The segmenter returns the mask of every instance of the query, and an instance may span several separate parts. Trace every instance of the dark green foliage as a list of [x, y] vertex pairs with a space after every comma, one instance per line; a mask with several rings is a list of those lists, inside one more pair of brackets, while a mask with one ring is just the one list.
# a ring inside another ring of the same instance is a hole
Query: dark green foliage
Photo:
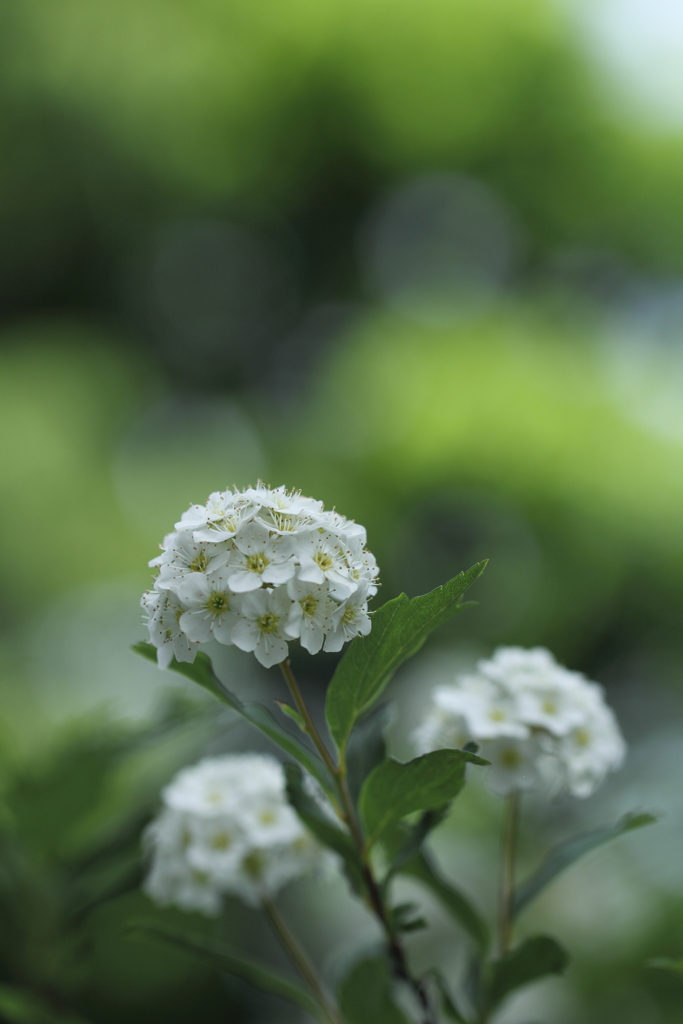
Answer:
[[338, 1000], [346, 1024], [409, 1024], [406, 1018], [393, 1001], [391, 974], [388, 963], [384, 957], [376, 956], [359, 961], [351, 969], [338, 988]]
[[480, 562], [448, 583], [427, 594], [409, 600], [404, 593], [388, 602], [373, 614], [372, 631], [367, 637], [358, 637], [353, 640], [336, 670], [327, 692], [326, 715], [330, 731], [340, 751], [344, 751], [355, 722], [379, 696], [397, 668], [420, 649], [431, 632], [465, 607], [461, 602], [464, 591], [484, 570], [486, 562]]
[[276, 995], [296, 1005], [314, 1017], [320, 1017], [320, 1009], [317, 1003], [299, 983], [276, 971], [239, 956], [223, 944], [191, 931], [163, 926], [156, 923], [133, 922], [128, 933], [130, 937], [159, 942], [169, 945], [200, 958], [222, 972], [238, 977], [255, 988], [272, 995]]
[[92, 928], [99, 911], [105, 911], [118, 897], [132, 898], [142, 879], [141, 833], [158, 806], [160, 786], [189, 759], [194, 761], [215, 731], [215, 713], [209, 717], [194, 704], [177, 698], [151, 723], [137, 726], [105, 725], [99, 719], [72, 726], [52, 749], [8, 769], [4, 782], [4, 814], [0, 823], [0, 1017], [9, 1024], [83, 1024], [79, 1004], [87, 985], [92, 956]]
[[465, 764], [488, 765], [487, 761], [473, 754], [459, 750], [437, 750], [403, 764], [389, 757], [369, 775], [362, 788], [359, 804], [361, 816], [367, 833], [367, 842], [370, 846], [392, 825], [413, 812], [436, 809], [455, 798], [465, 783]]
[[501, 959], [493, 963], [490, 984], [488, 988], [487, 1003], [489, 1010], [497, 1006], [513, 991], [547, 975], [563, 973], [568, 963], [568, 956], [564, 949], [553, 939], [547, 936], [538, 936], [528, 939]]
[[363, 782], [370, 772], [386, 758], [385, 729], [393, 722], [394, 710], [392, 704], [386, 703], [376, 708], [356, 725], [351, 734], [346, 751], [347, 776], [349, 789], [353, 799], [357, 802]]
[[68, 1012], [62, 1012], [51, 1007], [43, 1000], [29, 992], [16, 987], [0, 984], [0, 1019], [8, 1024], [86, 1024], [84, 1018]]

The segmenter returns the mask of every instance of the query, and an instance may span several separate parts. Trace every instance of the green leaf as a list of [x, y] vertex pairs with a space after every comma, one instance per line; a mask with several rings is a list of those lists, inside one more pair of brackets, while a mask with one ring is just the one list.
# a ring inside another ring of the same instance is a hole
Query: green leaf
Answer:
[[423, 929], [427, 927], [427, 921], [422, 917], [418, 916], [419, 909], [415, 903], [411, 902], [405, 902], [396, 905], [389, 910], [388, 916], [393, 932], [409, 932]]
[[84, 1019], [68, 1012], [57, 1011], [51, 1008], [44, 1001], [28, 991], [4, 984], [0, 984], [0, 1018], [7, 1024], [85, 1024]]
[[683, 978], [683, 960], [676, 960], [669, 958], [654, 958], [647, 961], [647, 966], [652, 968], [664, 970]]
[[389, 758], [372, 771], [364, 783], [359, 800], [360, 813], [366, 830], [368, 847], [377, 840], [385, 829], [411, 813], [439, 808], [456, 797], [464, 785], [466, 764], [487, 765], [487, 761], [474, 754], [460, 750], [445, 749], [431, 752], [405, 763]]
[[394, 718], [394, 707], [387, 703], [378, 707], [356, 725], [350, 737], [346, 751], [347, 781], [353, 800], [357, 801], [363, 782], [370, 772], [386, 758], [386, 748], [384, 732]]
[[154, 941], [169, 945], [202, 959], [220, 971], [239, 978], [261, 991], [284, 998], [315, 1017], [325, 1019], [320, 1006], [306, 990], [296, 982], [278, 972], [235, 954], [227, 946], [199, 934], [173, 928], [155, 923], [133, 922], [126, 931], [130, 937]]
[[331, 734], [343, 754], [355, 721], [378, 697], [397, 668], [420, 649], [429, 633], [466, 606], [460, 603], [463, 592], [483, 571], [487, 562], [480, 562], [448, 583], [427, 594], [409, 600], [404, 593], [382, 606], [372, 615], [372, 630], [368, 636], [354, 639], [337, 667], [328, 690], [326, 705], [326, 715]]
[[338, 827], [325, 813], [314, 798], [304, 789], [302, 772], [298, 765], [290, 763], [284, 766], [288, 799], [303, 823], [318, 840], [339, 855], [343, 861], [346, 875], [354, 891], [360, 893], [364, 891], [363, 869], [358, 851], [349, 834]]
[[408, 1024], [407, 1019], [392, 1000], [391, 985], [392, 980], [389, 965], [385, 958], [377, 956], [358, 961], [343, 980], [338, 990], [338, 1000], [346, 1024]]
[[553, 938], [546, 936], [537, 936], [528, 939], [505, 956], [492, 964], [492, 971], [488, 997], [488, 1005], [489, 1011], [496, 1006], [512, 992], [517, 989], [550, 974], [562, 974], [568, 964], [568, 954]]
[[[235, 711], [303, 765], [306, 770], [315, 777], [330, 795], [335, 792], [328, 770], [315, 752], [303, 745], [299, 739], [278, 725], [269, 710], [264, 706], [255, 702], [243, 703], [218, 679], [213, 670], [211, 662], [207, 655], [198, 651], [194, 663], [181, 663], [174, 658], [169, 666], [170, 670], [174, 671], [190, 679], [210, 692], [220, 701]], [[156, 662], [156, 649], [150, 644], [141, 641], [133, 646], [134, 651], [149, 660]]]
[[428, 834], [444, 820], [448, 813], [450, 805], [446, 804], [442, 807], [425, 812], [416, 823], [409, 825], [401, 823], [384, 831], [382, 838], [382, 844], [390, 865], [383, 883], [386, 886], [392, 877], [402, 869], [404, 865], [416, 855]]
[[529, 903], [558, 875], [578, 859], [597, 847], [610, 840], [632, 831], [656, 822], [657, 818], [650, 813], [626, 814], [616, 825], [601, 828], [576, 836], [551, 850], [539, 868], [523, 883], [516, 890], [513, 900], [513, 913], [518, 914]]
[[489, 932], [488, 925], [466, 896], [442, 877], [424, 851], [421, 851], [400, 868], [401, 873], [414, 877], [431, 890], [454, 919], [473, 940], [482, 951], [486, 951], [489, 944]]
[[457, 1006], [450, 992], [443, 976], [435, 967], [428, 971], [428, 976], [434, 978], [441, 997], [442, 1009], [446, 1017], [457, 1024], [467, 1024], [466, 1018], [461, 1012]]

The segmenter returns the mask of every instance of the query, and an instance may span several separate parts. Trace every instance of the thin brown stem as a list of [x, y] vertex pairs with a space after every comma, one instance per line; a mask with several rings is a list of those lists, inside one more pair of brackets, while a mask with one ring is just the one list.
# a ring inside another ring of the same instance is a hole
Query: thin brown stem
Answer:
[[326, 994], [306, 954], [271, 900], [264, 898], [262, 902], [263, 908], [280, 943], [310, 989], [324, 1014], [330, 1024], [341, 1024], [339, 1013]]
[[370, 907], [383, 929], [395, 974], [411, 988], [421, 1008], [423, 1016], [421, 1024], [434, 1024], [435, 1019], [425, 987], [420, 980], [413, 977], [409, 970], [404, 949], [389, 920], [380, 886], [374, 874], [347, 781], [345, 763], [336, 764], [319, 734], [302, 695], [288, 659], [280, 663], [280, 667], [310, 737], [331, 773], [338, 790], [342, 808], [342, 816], [359, 851], [362, 863], [364, 880]]
[[513, 899], [514, 893], [517, 832], [520, 802], [520, 794], [518, 791], [510, 794], [506, 799], [502, 830], [499, 887], [498, 934], [498, 950], [500, 956], [504, 956], [509, 950], [512, 938], [513, 920]]

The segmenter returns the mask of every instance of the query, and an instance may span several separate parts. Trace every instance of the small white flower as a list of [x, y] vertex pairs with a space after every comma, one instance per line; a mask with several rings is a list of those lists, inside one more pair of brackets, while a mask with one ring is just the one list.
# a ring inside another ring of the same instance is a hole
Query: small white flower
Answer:
[[229, 585], [234, 592], [247, 592], [258, 589], [264, 584], [282, 585], [294, 576], [296, 568], [293, 558], [293, 543], [291, 538], [286, 536], [271, 537], [267, 528], [260, 523], [252, 522], [238, 530], [234, 543], [235, 547], [230, 557], [229, 568]]
[[232, 633], [238, 621], [238, 613], [240, 609], [240, 599], [228, 587], [228, 571], [224, 568], [209, 576], [201, 573], [193, 573], [185, 578], [177, 589], [178, 597], [185, 609], [179, 620], [180, 626], [191, 641], [205, 643], [214, 638], [224, 645], [233, 644]]
[[190, 533], [178, 532], [166, 538], [164, 554], [150, 563], [159, 566], [160, 572], [155, 584], [158, 589], [175, 589], [185, 577], [193, 573], [203, 573], [209, 575], [224, 566], [228, 561], [232, 545], [227, 543], [207, 545], [196, 542]]
[[254, 652], [259, 662], [267, 668], [284, 661], [288, 654], [287, 640], [292, 638], [287, 628], [292, 602], [286, 590], [280, 588], [272, 590], [265, 588], [245, 595], [241, 606], [240, 617], [232, 632], [232, 642], [242, 650]]
[[488, 771], [488, 785], [495, 794], [502, 796], [506, 796], [513, 792], [539, 788], [542, 780], [542, 773], [540, 763], [544, 753], [538, 739], [533, 736], [523, 739], [506, 736], [484, 741], [478, 753], [492, 763]]
[[331, 596], [342, 601], [355, 592], [358, 586], [356, 579], [352, 578], [350, 571], [352, 558], [348, 549], [344, 548], [339, 538], [327, 531], [313, 530], [296, 537], [296, 553], [299, 563], [297, 578], [303, 581], [318, 584], [329, 583]]
[[364, 582], [359, 584], [354, 594], [338, 605], [332, 615], [332, 628], [326, 637], [324, 648], [326, 652], [335, 652], [341, 650], [344, 643], [359, 635], [365, 636], [370, 633], [372, 626], [367, 610], [367, 602], [368, 584]]
[[150, 642], [157, 648], [157, 662], [161, 668], [168, 668], [174, 656], [179, 662], [193, 663], [199, 645], [191, 641], [181, 627], [180, 622], [184, 609], [176, 594], [170, 591], [151, 591], [144, 594], [141, 603], [147, 613]]
[[442, 693], [442, 707], [446, 707], [449, 703], [452, 710], [464, 717], [471, 736], [481, 739], [493, 739], [499, 737], [511, 737], [524, 740], [529, 734], [529, 727], [520, 719], [518, 704], [515, 696], [496, 684], [479, 675], [471, 675], [462, 678], [458, 687]]
[[235, 508], [232, 491], [220, 492], [216, 491], [211, 494], [204, 505], [195, 504], [182, 514], [181, 520], [174, 525], [177, 531], [191, 531], [198, 530], [212, 523], [218, 522], [232, 512]]
[[245, 498], [252, 501], [261, 509], [268, 509], [275, 513], [292, 517], [307, 517], [318, 516], [323, 512], [323, 503], [303, 496], [297, 491], [288, 492], [284, 486], [273, 489], [268, 488], [261, 484], [255, 488], [248, 488], [244, 493]]
[[272, 898], [282, 886], [297, 877], [322, 873], [336, 863], [335, 858], [320, 847], [307, 831], [287, 801], [282, 766], [271, 757], [255, 754], [241, 754], [203, 760], [194, 767], [183, 769], [163, 792], [163, 810], [145, 833], [144, 844], [153, 861], [144, 888], [155, 902], [214, 915], [220, 912], [225, 894], [234, 894], [255, 907], [266, 897]]
[[304, 581], [292, 579], [287, 583], [287, 591], [293, 602], [287, 624], [287, 631], [292, 638], [299, 638], [302, 646], [312, 654], [318, 653], [322, 647], [325, 636], [332, 624], [332, 616], [337, 605], [329, 598], [329, 585], [308, 583]]

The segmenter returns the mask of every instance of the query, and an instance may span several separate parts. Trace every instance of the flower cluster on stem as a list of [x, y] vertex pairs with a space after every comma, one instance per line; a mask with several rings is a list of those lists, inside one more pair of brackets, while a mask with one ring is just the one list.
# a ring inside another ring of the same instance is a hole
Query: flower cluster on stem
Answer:
[[308, 652], [339, 651], [348, 639], [371, 632], [367, 601], [376, 593], [378, 569], [373, 555], [366, 549], [366, 529], [332, 510], [325, 510], [321, 502], [281, 487], [272, 489], [260, 484], [243, 490], [227, 490], [211, 494], [204, 505], [192, 505], [161, 544], [162, 553], [149, 563], [158, 570], [153, 589], [143, 595], [142, 604], [148, 623], [150, 641], [156, 648], [160, 667], [167, 667], [174, 656], [179, 661], [192, 662], [199, 647], [213, 639], [253, 653], [267, 668], [288, 658], [288, 642], [297, 638]]
[[452, 685], [436, 687], [425, 718], [412, 735], [419, 753], [446, 747], [460, 748], [472, 740], [481, 745], [480, 754], [493, 763], [489, 771], [489, 787], [501, 796], [524, 790], [542, 790], [552, 794], [566, 792], [579, 798], [591, 795], [609, 772], [620, 767], [626, 747], [614, 714], [605, 701], [602, 688], [579, 673], [567, 670], [544, 648], [499, 647], [490, 659], [478, 661], [475, 672], [459, 676]]

